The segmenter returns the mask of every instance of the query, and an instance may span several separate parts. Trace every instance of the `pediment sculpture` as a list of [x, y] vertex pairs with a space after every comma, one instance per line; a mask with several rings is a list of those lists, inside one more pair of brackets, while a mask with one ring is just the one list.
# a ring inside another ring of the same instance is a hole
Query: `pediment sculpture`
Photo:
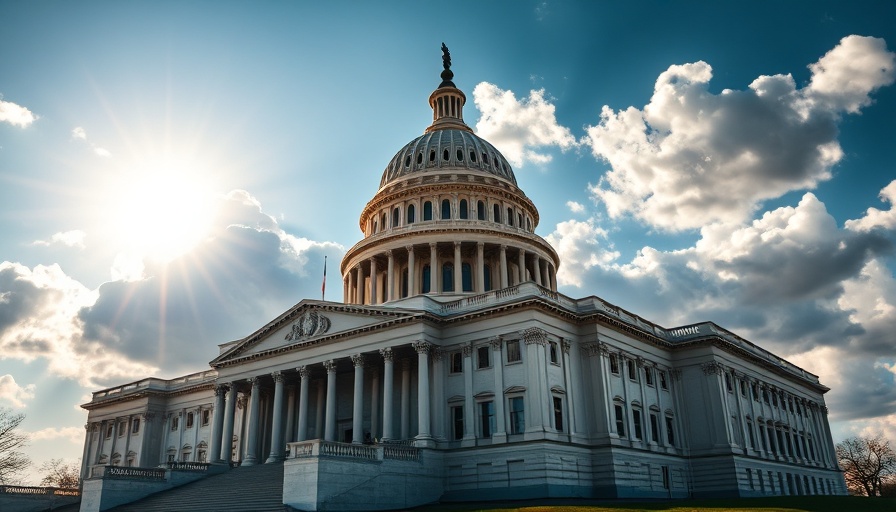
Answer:
[[285, 336], [285, 340], [290, 341], [297, 341], [326, 333], [329, 329], [331, 324], [328, 318], [314, 310], [309, 310], [302, 314], [293, 325], [289, 333]]

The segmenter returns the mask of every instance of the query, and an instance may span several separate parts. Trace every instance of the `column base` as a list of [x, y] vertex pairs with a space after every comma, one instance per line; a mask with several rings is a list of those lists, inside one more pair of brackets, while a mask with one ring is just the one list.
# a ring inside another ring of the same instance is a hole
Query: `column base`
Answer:
[[279, 456], [271, 455], [266, 459], [264, 463], [267, 464], [282, 462], [285, 458], [283, 456]]
[[436, 444], [435, 440], [429, 435], [419, 435], [414, 438], [414, 446], [420, 448], [434, 448]]
[[502, 433], [497, 433], [493, 434], [491, 438], [492, 440], [492, 444], [502, 444], [507, 443], [507, 436], [506, 432], [500, 432]]
[[240, 466], [249, 466], [256, 465], [258, 462], [257, 458], [253, 456], [251, 456], [244, 459], [241, 461]]

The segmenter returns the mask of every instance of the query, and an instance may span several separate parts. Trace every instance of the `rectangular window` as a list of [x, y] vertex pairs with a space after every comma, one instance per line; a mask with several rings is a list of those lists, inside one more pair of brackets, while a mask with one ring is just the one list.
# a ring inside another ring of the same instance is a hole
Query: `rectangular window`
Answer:
[[171, 430], [174, 431], [178, 430], [179, 426], [179, 416], [173, 416], [171, 420]]
[[618, 355], [614, 353], [609, 355], [610, 367], [611, 373], [619, 375], [619, 360]]
[[127, 432], [127, 422], [123, 420], [118, 423], [118, 436], [120, 437], [124, 436]]
[[729, 393], [733, 393], [733, 388], [731, 375], [727, 373], [724, 373], [724, 378], [726, 389]]
[[202, 411], [201, 416], [201, 422], [202, 426], [206, 426], [208, 425], [210, 421], [211, 411], [207, 409]]
[[666, 374], [666, 372], [661, 370], [658, 372], [659, 376], [660, 386], [663, 390], [667, 390], [668, 388], [668, 384]]
[[747, 421], [747, 428], [749, 439], [749, 447], [753, 449], [756, 449], [754, 429], [753, 430], [753, 425], [752, 421]]
[[670, 474], [669, 467], [667, 466], [662, 466], [662, 474], [663, 488], [665, 489], [669, 489], [670, 487]]
[[463, 373], [463, 356], [462, 352], [458, 351], [459, 352], [452, 352], [450, 355], [450, 373]]
[[742, 397], [746, 398], [747, 396], [747, 390], [746, 383], [744, 380], [740, 380], [740, 389]]
[[511, 434], [519, 434], [524, 432], [525, 428], [524, 405], [524, 397], [514, 397], [509, 399], [510, 421], [510, 426]]
[[554, 396], [553, 399], [554, 425], [556, 430], [560, 432], [564, 431], [563, 419], [563, 415], [562, 398]]
[[490, 348], [486, 345], [477, 348], [477, 358], [478, 364], [477, 368], [480, 369], [491, 368], [490, 357]]
[[637, 368], [634, 360], [629, 360], [626, 362], [628, 370], [628, 376], [630, 380], [637, 381]]
[[670, 446], [675, 446], [674, 425], [673, 418], [669, 416], [665, 417], [667, 441]]
[[754, 383], [752, 385], [751, 383], [752, 396], [753, 400], [758, 402], [760, 401], [760, 397], [758, 389], [758, 384]]
[[451, 406], [452, 429], [453, 439], [458, 440], [462, 439], [464, 434], [464, 406]]
[[506, 346], [507, 348], [507, 363], [521, 362], [521, 355], [520, 344], [519, 340], [512, 340], [507, 342]]
[[644, 372], [645, 370], [645, 383], [649, 386], [654, 386], [654, 382], [653, 369], [649, 367], [645, 367]]
[[625, 430], [624, 413], [623, 408], [621, 404], [615, 404], [614, 407], [615, 416], [616, 432], [618, 436], [623, 437], [625, 436]]
[[188, 412], [186, 418], [186, 428], [192, 428], [194, 423], [194, 413], [192, 412]]
[[553, 364], [559, 364], [559, 359], [558, 346], [556, 342], [550, 342], [549, 350], [550, 362]]
[[486, 402], [482, 402], [479, 404], [480, 414], [480, 431], [481, 437], [491, 437], [495, 429], [494, 406], [493, 402], [490, 401]]
[[136, 434], [139, 433], [140, 427], [140, 418], [134, 418], [132, 421], [131, 432], [132, 434]]
[[112, 423], [108, 424], [106, 429], [105, 438], [108, 439], [112, 437], [113, 427]]
[[651, 440], [658, 444], [662, 444], [659, 434], [658, 418], [656, 414], [650, 413]]
[[634, 437], [639, 440], [643, 440], [641, 411], [637, 409], [633, 409], [633, 425]]

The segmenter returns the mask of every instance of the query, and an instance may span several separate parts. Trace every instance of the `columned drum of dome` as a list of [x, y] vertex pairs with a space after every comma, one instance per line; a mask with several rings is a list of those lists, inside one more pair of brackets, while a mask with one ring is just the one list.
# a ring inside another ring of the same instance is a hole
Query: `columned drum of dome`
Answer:
[[364, 238], [347, 252], [341, 265], [346, 303], [375, 305], [421, 294], [477, 294], [530, 281], [556, 292], [556, 272], [560, 262], [556, 251], [534, 231], [540, 218], [536, 207], [518, 186], [512, 168], [500, 151], [474, 133], [463, 121], [464, 93], [451, 83], [450, 58], [446, 58], [441, 85], [428, 97], [434, 121], [424, 133], [401, 148], [386, 166], [377, 192], [362, 211], [359, 223]]

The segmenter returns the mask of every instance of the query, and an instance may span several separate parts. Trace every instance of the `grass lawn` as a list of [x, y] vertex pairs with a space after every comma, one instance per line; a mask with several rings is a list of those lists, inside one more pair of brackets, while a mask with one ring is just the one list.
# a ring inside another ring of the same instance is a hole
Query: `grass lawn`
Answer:
[[451, 504], [435, 505], [418, 508], [414, 512], [472, 512], [476, 511], [497, 512], [612, 512], [616, 511], [643, 512], [657, 511], [674, 512], [896, 512], [896, 499], [888, 498], [871, 498], [838, 496], [812, 496], [810, 497], [779, 497], [715, 500], [689, 500], [638, 502], [618, 502], [575, 500], [545, 500], [495, 503], [491, 504]]

